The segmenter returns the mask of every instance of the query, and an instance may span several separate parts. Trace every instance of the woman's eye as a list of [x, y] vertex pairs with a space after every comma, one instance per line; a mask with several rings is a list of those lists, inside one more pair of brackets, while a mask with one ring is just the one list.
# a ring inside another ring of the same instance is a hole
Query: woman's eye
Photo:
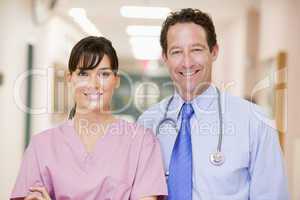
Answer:
[[78, 74], [80, 76], [88, 76], [88, 73], [84, 71], [79, 71]]
[[102, 75], [105, 76], [110, 76], [110, 72], [103, 72]]
[[110, 76], [111, 74], [111, 72], [105, 71], [104, 72], [100, 72], [100, 76], [104, 78], [106, 78]]

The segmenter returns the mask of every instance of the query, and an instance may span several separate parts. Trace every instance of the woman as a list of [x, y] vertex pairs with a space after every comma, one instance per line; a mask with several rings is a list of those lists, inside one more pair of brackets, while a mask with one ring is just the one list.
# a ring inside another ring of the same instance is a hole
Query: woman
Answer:
[[34, 199], [81, 200], [124, 200], [128, 199], [139, 200], [154, 200], [161, 196], [167, 195], [160, 149], [158, 141], [151, 132], [135, 124], [118, 119], [111, 113], [110, 104], [114, 90], [119, 87], [120, 79], [117, 73], [118, 69], [118, 59], [115, 51], [110, 41], [102, 37], [91, 37], [83, 38], [74, 47], [70, 55], [68, 80], [72, 85], [74, 96], [75, 106], [70, 114], [71, 119], [56, 127], [33, 136], [24, 156], [20, 171], [10, 199], [21, 199], [30, 200]]

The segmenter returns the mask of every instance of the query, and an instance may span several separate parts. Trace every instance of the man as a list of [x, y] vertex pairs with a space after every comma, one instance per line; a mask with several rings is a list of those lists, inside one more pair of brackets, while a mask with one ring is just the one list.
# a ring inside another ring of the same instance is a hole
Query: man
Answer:
[[[223, 93], [218, 95], [219, 90], [211, 84], [212, 74], [212, 64], [217, 58], [219, 49], [216, 38], [215, 28], [211, 19], [207, 14], [195, 9], [183, 9], [170, 15], [165, 21], [162, 28], [160, 39], [163, 59], [168, 68], [176, 90], [172, 98], [168, 98], [153, 106], [141, 115], [138, 122], [144, 126], [153, 130], [157, 135], [161, 144], [164, 158], [165, 170], [168, 181], [169, 199], [174, 200], [288, 200], [287, 184], [280, 147], [276, 130], [269, 125], [267, 120], [258, 107], [245, 100]], [[163, 122], [160, 121], [167, 118], [172, 118]], [[174, 126], [178, 127], [176, 132]]]

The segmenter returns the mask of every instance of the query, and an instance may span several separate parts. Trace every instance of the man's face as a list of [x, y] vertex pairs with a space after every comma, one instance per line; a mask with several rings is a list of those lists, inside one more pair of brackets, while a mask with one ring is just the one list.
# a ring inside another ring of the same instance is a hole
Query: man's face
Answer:
[[216, 60], [218, 52], [218, 47], [219, 46], [215, 45], [210, 53], [205, 30], [200, 26], [196, 24], [192, 23], [177, 23], [169, 28], [167, 35], [167, 50], [166, 54], [163, 54], [163, 58], [169, 70], [172, 79], [175, 84], [175, 86], [181, 96], [187, 100], [194, 97], [202, 92], [206, 89], [211, 81], [212, 63]]

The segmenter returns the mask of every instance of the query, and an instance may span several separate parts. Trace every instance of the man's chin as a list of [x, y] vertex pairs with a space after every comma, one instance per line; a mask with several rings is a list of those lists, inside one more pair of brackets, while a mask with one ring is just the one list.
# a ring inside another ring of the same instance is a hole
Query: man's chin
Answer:
[[178, 88], [177, 91], [183, 99], [187, 100], [191, 100], [202, 93], [204, 89], [205, 88], [189, 87], [184, 87], [186, 88], [181, 88], [179, 92]]
[[180, 88], [178, 89], [180, 90], [176, 90], [180, 93], [183, 94], [189, 94], [193, 95], [196, 91], [196, 88], [191, 86], [185, 86]]

